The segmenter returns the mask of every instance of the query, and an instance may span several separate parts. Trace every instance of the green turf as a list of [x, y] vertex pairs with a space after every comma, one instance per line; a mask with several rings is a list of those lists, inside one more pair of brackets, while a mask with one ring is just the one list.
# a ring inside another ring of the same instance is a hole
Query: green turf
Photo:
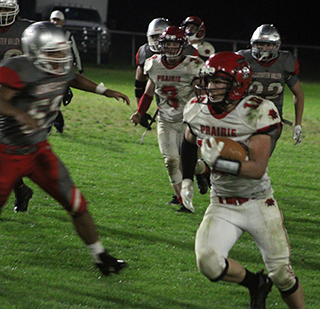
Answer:
[[[103, 278], [93, 264], [87, 249], [75, 233], [66, 212], [35, 185], [26, 180], [35, 191], [28, 212], [14, 214], [12, 195], [0, 218], [0, 309], [39, 308], [111, 308], [176, 309], [180, 308], [209, 309], [248, 308], [249, 297], [247, 290], [237, 285], [221, 282], [213, 284], [197, 271], [193, 249], [195, 233], [209, 202], [209, 195], [202, 196], [196, 192], [194, 199], [196, 213], [192, 215], [176, 213], [177, 208], [167, 205], [173, 193], [168, 180], [163, 161], [158, 148], [156, 130], [147, 132], [143, 145], [139, 142], [145, 128], [132, 126], [129, 119], [136, 106], [133, 93], [134, 69], [125, 69], [86, 67], [86, 75], [98, 82], [103, 81], [107, 87], [121, 91], [130, 96], [133, 104], [129, 107], [121, 102], [74, 90], [74, 98], [70, 105], [62, 108], [66, 123], [65, 133], [61, 136], [53, 131], [50, 139], [55, 151], [67, 165], [74, 181], [89, 201], [89, 208], [95, 220], [103, 242], [113, 255], [127, 260], [129, 267], [121, 274]], [[319, 192], [319, 153], [320, 149], [318, 99], [319, 83], [301, 83], [305, 92], [306, 103], [303, 127], [304, 139], [301, 147], [294, 147], [291, 137], [292, 128], [285, 126], [280, 140], [269, 164], [269, 174], [272, 179], [276, 197], [283, 212], [292, 247], [292, 265], [304, 288], [308, 309], [320, 309], [320, 285], [318, 280], [320, 267], [319, 216], [320, 203]], [[263, 266], [260, 254], [253, 240], [245, 233], [229, 255], [253, 271], [259, 271]], [[279, 292], [274, 287], [267, 301], [267, 308], [286, 308], [280, 298]], [[284, 117], [293, 121], [293, 107], [291, 93], [286, 91]], [[153, 102], [151, 113], [155, 110]]]

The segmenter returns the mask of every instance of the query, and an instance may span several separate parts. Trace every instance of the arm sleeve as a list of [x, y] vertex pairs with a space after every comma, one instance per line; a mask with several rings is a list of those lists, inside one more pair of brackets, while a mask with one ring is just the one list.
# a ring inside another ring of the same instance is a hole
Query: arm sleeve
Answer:
[[0, 84], [1, 84], [10, 88], [16, 89], [20, 89], [24, 87], [25, 86], [23, 82], [21, 81], [20, 77], [16, 72], [9, 68], [5, 67], [0, 67]]
[[191, 143], [184, 138], [181, 148], [181, 161], [182, 167], [183, 179], [193, 179], [194, 175], [195, 167], [197, 162], [198, 156], [198, 146], [194, 144]]
[[140, 113], [141, 117], [147, 112], [150, 106], [153, 99], [154, 98], [150, 96], [145, 93], [144, 93], [141, 98], [139, 102], [139, 103], [137, 111], [138, 112]]

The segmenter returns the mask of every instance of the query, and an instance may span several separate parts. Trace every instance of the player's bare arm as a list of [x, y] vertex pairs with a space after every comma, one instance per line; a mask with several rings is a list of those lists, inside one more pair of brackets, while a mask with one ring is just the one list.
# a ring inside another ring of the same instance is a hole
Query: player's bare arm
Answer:
[[124, 103], [125, 101], [127, 105], [130, 105], [130, 101], [128, 97], [126, 95], [114, 90], [108, 89], [102, 85], [99, 85], [94, 82], [83, 75], [76, 73], [74, 78], [73, 80], [69, 82], [69, 87], [70, 86], [77, 89], [89, 92], [96, 93], [109, 97], [115, 98], [117, 100], [123, 99]]
[[27, 129], [29, 129], [33, 130], [38, 128], [38, 121], [32, 117], [32, 116], [18, 108], [15, 107], [10, 103], [13, 98], [18, 92], [18, 91], [0, 84], [0, 114], [2, 115], [14, 117], [16, 120], [23, 124], [25, 124]]
[[139, 124], [140, 121], [142, 116], [146, 113], [149, 108], [155, 92], [155, 85], [151, 79], [149, 79], [147, 83], [146, 89], [144, 95], [141, 97], [137, 111], [131, 116], [130, 121], [135, 125]]
[[239, 176], [244, 177], [256, 179], [261, 179], [265, 172], [267, 167], [270, 155], [271, 143], [271, 137], [266, 134], [261, 134], [257, 135], [253, 135], [250, 139], [248, 146], [248, 151], [249, 161], [242, 161]]
[[300, 82], [298, 81], [294, 86], [290, 88], [294, 96], [293, 98], [295, 106], [295, 125], [301, 125], [302, 121], [302, 117], [304, 108], [304, 93], [301, 86]]

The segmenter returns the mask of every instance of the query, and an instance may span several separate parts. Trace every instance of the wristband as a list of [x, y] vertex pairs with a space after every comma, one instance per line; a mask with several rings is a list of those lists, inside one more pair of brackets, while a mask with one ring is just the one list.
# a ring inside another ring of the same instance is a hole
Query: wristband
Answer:
[[101, 83], [97, 85], [95, 91], [95, 93], [103, 95], [104, 93], [108, 88], [105, 87], [103, 83]]
[[224, 158], [220, 156], [221, 157], [218, 157], [213, 167], [213, 170], [216, 171], [225, 173], [230, 174], [236, 176], [239, 174], [241, 166], [241, 162], [237, 160], [229, 160]]

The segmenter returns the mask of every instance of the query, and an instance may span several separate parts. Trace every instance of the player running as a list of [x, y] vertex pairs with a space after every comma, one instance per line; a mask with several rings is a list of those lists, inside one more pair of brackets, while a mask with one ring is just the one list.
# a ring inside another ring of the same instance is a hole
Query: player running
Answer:
[[125, 261], [116, 259], [107, 253], [99, 239], [98, 233], [88, 210], [86, 201], [79, 189], [75, 187], [65, 166], [53, 152], [51, 146], [47, 140], [48, 127], [59, 111], [60, 101], [68, 85], [77, 89], [123, 100], [129, 105], [129, 100], [127, 96], [99, 85], [80, 74], [74, 74], [72, 70], [72, 59], [70, 43], [66, 41], [64, 32], [49, 22], [39, 22], [31, 25], [25, 30], [22, 36], [22, 46], [24, 55], [6, 59], [0, 63], [0, 168], [0, 211], [5, 204], [17, 180], [23, 177], [28, 177], [59, 202], [69, 213], [77, 233], [87, 246], [97, 266], [104, 275], [120, 272], [126, 265]]
[[156, 54], [152, 57], [147, 59], [144, 68], [144, 73], [149, 79], [144, 93], [140, 100], [137, 112], [131, 116], [131, 122], [137, 125], [149, 108], [155, 94], [159, 96], [160, 101], [158, 105], [159, 112], [158, 121], [158, 139], [160, 151], [164, 159], [168, 175], [175, 194], [174, 200], [177, 199], [180, 207], [179, 211], [184, 212], [190, 212], [183, 206], [180, 193], [182, 177], [180, 166], [180, 149], [186, 125], [183, 122], [183, 109], [190, 98], [194, 96], [194, 86], [197, 82], [199, 70], [203, 63], [202, 58], [184, 55], [184, 50], [188, 43], [185, 32], [180, 28], [176, 26], [168, 26], [159, 39], [159, 46], [164, 54]]
[[[28, 20], [24, 19], [17, 18], [19, 11], [19, 5], [17, 4], [17, 0], [0, 0], [0, 37], [1, 41], [0, 48], [0, 60], [16, 56], [22, 55], [23, 53], [21, 45], [21, 37], [23, 32], [32, 22]], [[14, 212], [23, 212], [27, 211], [29, 201], [33, 195], [33, 190], [29, 186], [25, 185], [22, 179], [19, 179], [16, 184], [14, 189], [15, 197], [15, 201]]]
[[[264, 309], [267, 297], [273, 284], [278, 288], [289, 309], [305, 309], [303, 290], [298, 278], [294, 275], [290, 262], [290, 250], [287, 233], [283, 226], [283, 217], [273, 194], [271, 183], [266, 171], [270, 154], [275, 146], [277, 134], [281, 127], [281, 119], [276, 107], [272, 102], [253, 95], [247, 96], [246, 92], [250, 84], [252, 72], [248, 63], [243, 56], [230, 52], [221, 52], [209, 57], [200, 73], [200, 89], [205, 90], [206, 94], [193, 99], [185, 106], [184, 120], [188, 125], [182, 147], [181, 158], [183, 170], [183, 179], [181, 193], [184, 205], [192, 209], [193, 187], [192, 179], [197, 158], [197, 148], [201, 147], [202, 156], [212, 170], [210, 203], [196, 234], [195, 249], [198, 269], [214, 283], [220, 280], [239, 284], [249, 289], [251, 301], [248, 309]], [[262, 255], [268, 274], [262, 272], [253, 273], [228, 256], [229, 252], [244, 232], [248, 232], [254, 239]], [[248, 153], [248, 161], [228, 160], [219, 154], [225, 145], [215, 142], [215, 136], [225, 136], [246, 146]]]

